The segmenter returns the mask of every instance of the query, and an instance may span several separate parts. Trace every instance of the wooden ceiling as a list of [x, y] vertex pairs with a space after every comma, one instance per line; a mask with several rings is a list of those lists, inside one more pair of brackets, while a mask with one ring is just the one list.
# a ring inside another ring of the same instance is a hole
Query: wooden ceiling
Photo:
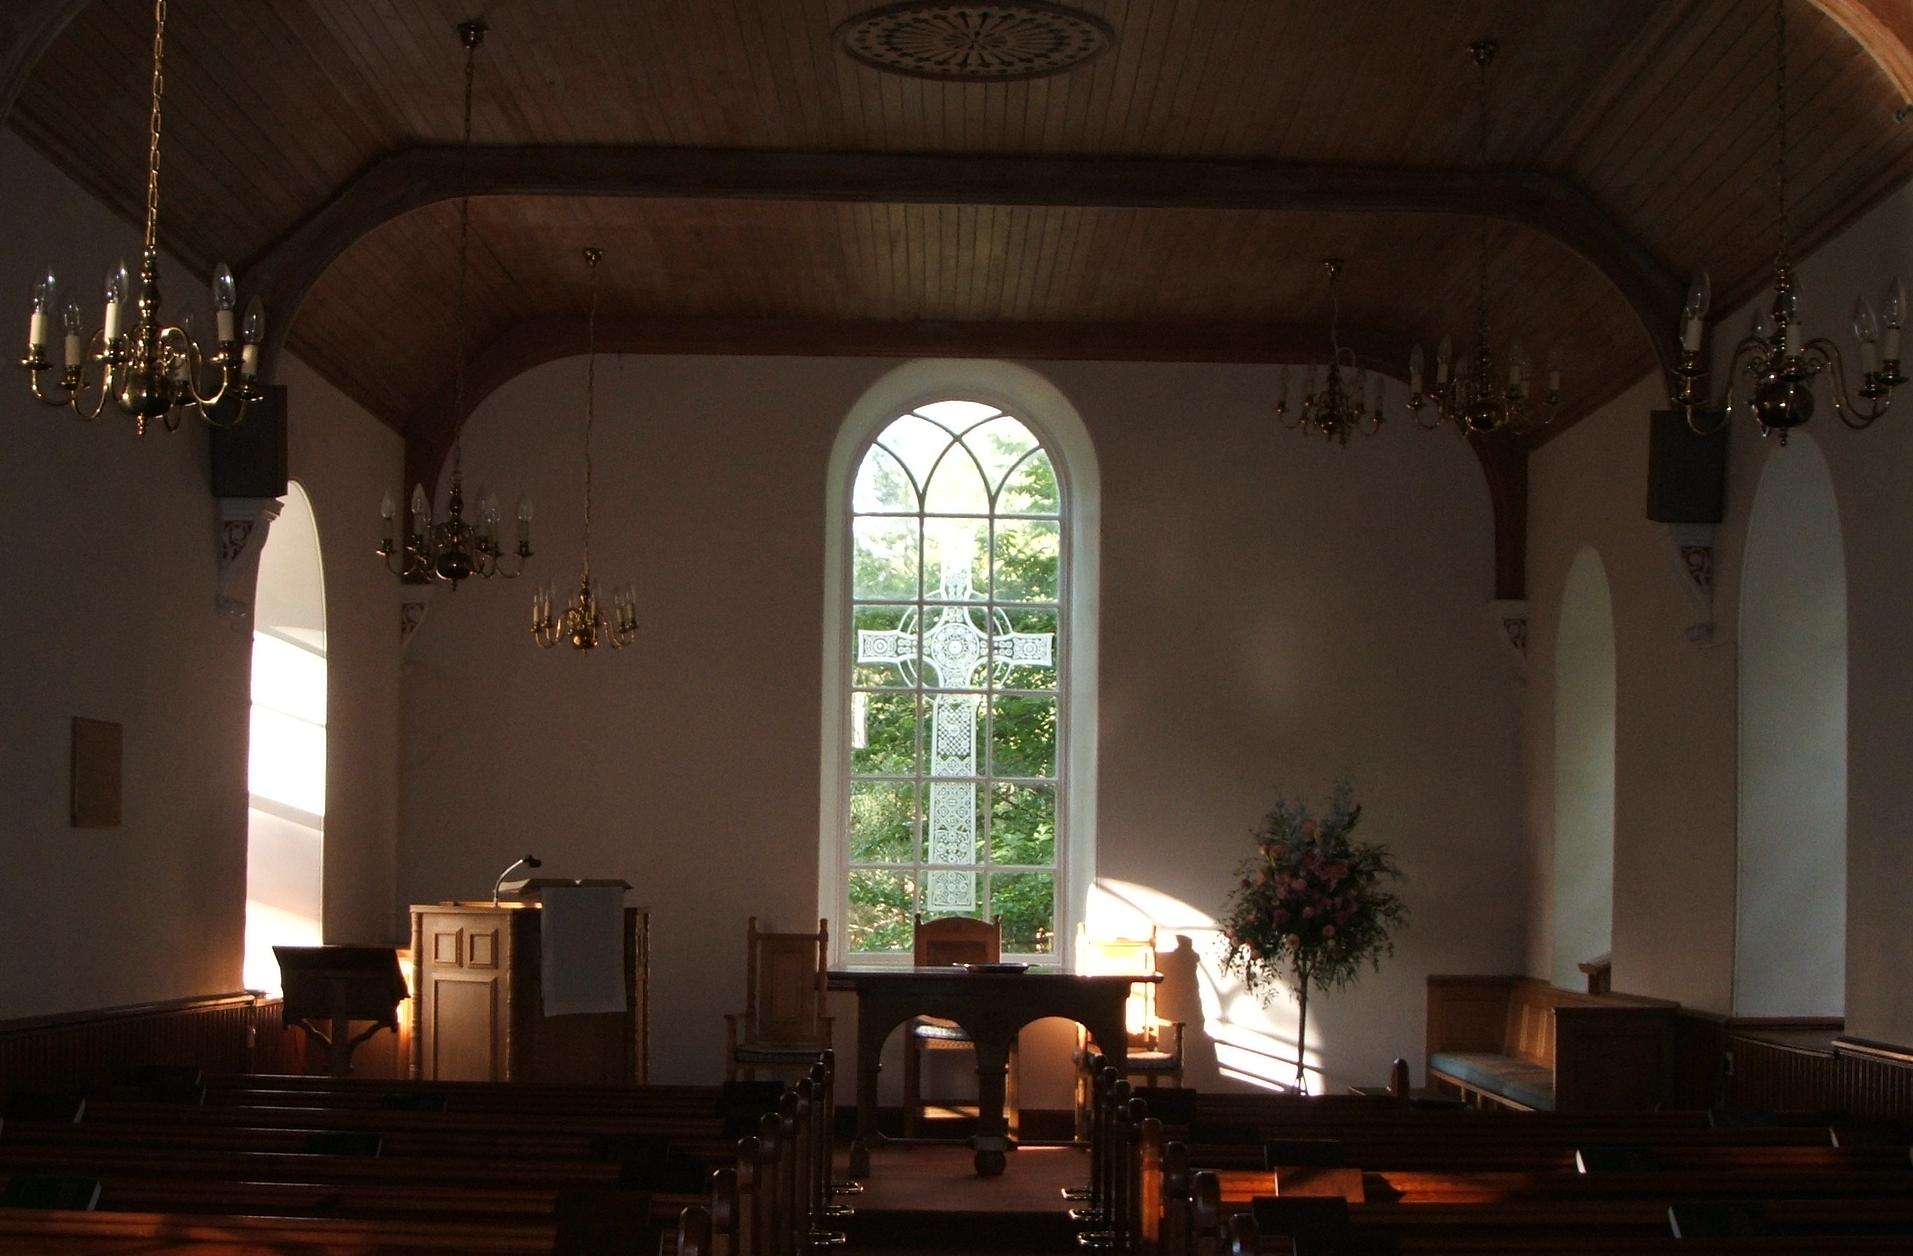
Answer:
[[[1486, 35], [1503, 46], [1492, 70], [1490, 163], [1501, 175], [1545, 177], [1558, 203], [1513, 212], [1497, 194], [1491, 315], [1499, 338], [1564, 350], [1571, 420], [1651, 371], [1675, 329], [1643, 312], [1667, 307], [1690, 269], [1711, 268], [1721, 310], [1763, 286], [1773, 250], [1773, 11], [1763, 0], [1455, 0], [1322, 5], [1298, 0], [1072, 0], [1117, 30], [1115, 49], [1082, 69], [1050, 79], [985, 85], [912, 80], [861, 66], [834, 48], [832, 29], [872, 4], [845, 0], [650, 0], [625, 4], [480, 0], [174, 0], [170, 21], [162, 236], [198, 269], [221, 257], [273, 289], [284, 345], [417, 443], [422, 459], [451, 431], [456, 204], [380, 169], [396, 154], [457, 143], [462, 55], [453, 26], [476, 15], [493, 27], [479, 55], [475, 140], [481, 145], [833, 154], [859, 182], [856, 194], [719, 185], [565, 188], [522, 177], [474, 200], [468, 404], [510, 372], [581, 346], [588, 243], [606, 249], [604, 311], [614, 347], [708, 352], [955, 353], [1305, 361], [1326, 335], [1322, 258], [1347, 258], [1341, 291], [1346, 337], [1398, 374], [1404, 345], [1472, 329], [1477, 234], [1469, 200], [1420, 194], [1468, 173], [1475, 161], [1476, 73], [1464, 46]], [[1867, 51], [1807, 0], [1790, 0], [1796, 244], [1810, 249], [1913, 174], [1913, 128], [1893, 120], [1901, 96]], [[134, 218], [143, 184], [151, 0], [90, 0], [44, 51], [8, 118], [18, 132], [86, 187]], [[1269, 172], [1316, 165], [1360, 172], [1400, 190], [1394, 204], [1210, 200], [1186, 163], [1220, 161]], [[1005, 195], [911, 176], [905, 155], [1007, 157], [1054, 165], [1056, 189]], [[1161, 160], [1158, 196], [1134, 169], [1122, 197], [1088, 193], [1094, 159]], [[1623, 244], [1597, 257], [1571, 229], [1574, 216]], [[352, 198], [392, 209], [339, 228]]]

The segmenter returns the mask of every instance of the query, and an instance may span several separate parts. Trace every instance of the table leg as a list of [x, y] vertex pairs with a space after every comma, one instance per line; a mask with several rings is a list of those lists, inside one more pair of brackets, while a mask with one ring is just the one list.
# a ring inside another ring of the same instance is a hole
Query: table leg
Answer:
[[856, 1135], [851, 1145], [848, 1172], [855, 1179], [870, 1174], [870, 1147], [879, 1138], [876, 1127], [877, 1103], [883, 1041], [881, 1036], [870, 1042], [872, 1034], [865, 1032], [865, 1016], [860, 999], [859, 1018], [857, 1113]]
[[1010, 1147], [1005, 1110], [1008, 1046], [1003, 1042], [986, 1042], [978, 1037], [975, 1042], [976, 1068], [978, 1083], [979, 1132], [971, 1141], [975, 1149], [974, 1164], [978, 1175], [988, 1177], [1002, 1175], [1006, 1166], [1006, 1153]]

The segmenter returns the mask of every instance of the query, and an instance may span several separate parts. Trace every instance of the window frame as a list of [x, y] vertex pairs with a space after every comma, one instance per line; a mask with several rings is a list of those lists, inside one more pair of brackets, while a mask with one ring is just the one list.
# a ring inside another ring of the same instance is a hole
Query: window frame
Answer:
[[1100, 475], [1086, 429], [1073, 406], [1048, 380], [1025, 367], [996, 361], [922, 360], [899, 367], [877, 381], [852, 408], [837, 436], [828, 477], [821, 742], [818, 913], [832, 921], [832, 962], [842, 963], [853, 955], [860, 966], [909, 966], [908, 954], [851, 953], [847, 948], [851, 692], [854, 668], [852, 499], [857, 472], [877, 437], [896, 419], [926, 403], [961, 399], [991, 405], [1023, 423], [1041, 443], [1056, 472], [1060, 502], [1059, 590], [1060, 634], [1056, 644], [1058, 708], [1055, 933], [1052, 954], [1027, 956], [1035, 962], [1070, 969], [1075, 965], [1076, 935], [1095, 873], [1097, 615], [1100, 525]]

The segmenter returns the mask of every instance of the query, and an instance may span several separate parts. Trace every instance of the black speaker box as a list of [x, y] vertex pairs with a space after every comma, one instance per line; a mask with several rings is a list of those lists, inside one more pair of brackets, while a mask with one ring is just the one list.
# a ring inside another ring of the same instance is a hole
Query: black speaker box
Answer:
[[[213, 426], [210, 441], [212, 494], [218, 498], [280, 498], [288, 491], [287, 422], [287, 388], [283, 385], [268, 385], [263, 388], [264, 396], [248, 406], [243, 419], [233, 427]], [[228, 423], [237, 407], [230, 398], [212, 411], [216, 423]]]
[[[1718, 524], [1724, 516], [1728, 437], [1725, 422], [1709, 436], [1697, 435], [1679, 411], [1656, 411], [1651, 414], [1648, 472], [1647, 519], [1655, 522], [1681, 524]], [[1718, 422], [1720, 415], [1707, 415], [1706, 422]]]

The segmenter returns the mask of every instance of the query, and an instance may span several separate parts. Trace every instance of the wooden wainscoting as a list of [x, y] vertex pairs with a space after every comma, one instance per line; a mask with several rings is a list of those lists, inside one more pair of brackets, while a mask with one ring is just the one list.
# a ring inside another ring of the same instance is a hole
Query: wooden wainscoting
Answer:
[[146, 1064], [193, 1065], [209, 1072], [250, 1072], [254, 1034], [261, 1003], [253, 993], [242, 991], [51, 1016], [0, 1021], [0, 1097], [23, 1087], [54, 1090], [79, 1090], [122, 1081], [135, 1069]]

